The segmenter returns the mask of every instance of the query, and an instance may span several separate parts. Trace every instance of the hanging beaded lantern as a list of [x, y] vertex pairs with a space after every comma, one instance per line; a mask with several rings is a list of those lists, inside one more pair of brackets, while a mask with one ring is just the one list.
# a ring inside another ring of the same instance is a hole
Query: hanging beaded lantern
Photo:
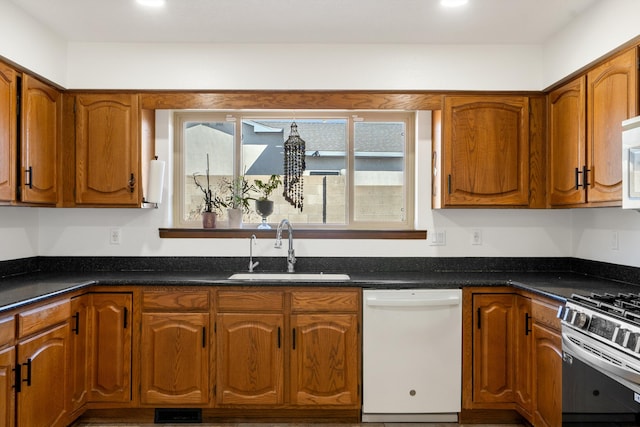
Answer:
[[290, 134], [284, 145], [284, 187], [283, 196], [292, 206], [298, 209], [302, 212], [303, 208], [303, 181], [302, 177], [305, 169], [305, 141], [301, 139], [298, 133], [296, 123], [292, 121]]

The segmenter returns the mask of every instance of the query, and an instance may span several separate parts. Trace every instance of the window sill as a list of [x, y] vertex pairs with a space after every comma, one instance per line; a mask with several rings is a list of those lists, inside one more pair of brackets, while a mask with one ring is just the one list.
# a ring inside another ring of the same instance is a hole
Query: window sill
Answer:
[[[427, 230], [341, 230], [319, 229], [294, 229], [294, 234], [296, 238], [301, 239], [389, 239], [412, 240], [426, 240], [427, 236]], [[250, 238], [252, 234], [259, 238], [266, 238], [275, 237], [275, 229], [266, 230], [253, 228], [241, 229], [221, 229], [187, 228], [159, 228], [159, 238]]]

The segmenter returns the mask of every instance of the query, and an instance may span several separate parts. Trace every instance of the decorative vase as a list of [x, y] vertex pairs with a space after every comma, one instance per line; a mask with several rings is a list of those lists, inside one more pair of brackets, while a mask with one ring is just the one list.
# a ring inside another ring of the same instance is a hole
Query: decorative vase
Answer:
[[273, 212], [274, 202], [270, 200], [265, 199], [255, 200], [255, 205], [256, 211], [262, 218], [262, 223], [256, 228], [261, 229], [272, 229], [267, 222], [267, 217]]
[[202, 212], [201, 217], [202, 215], [203, 228], [215, 228], [216, 222], [216, 216], [217, 216], [215, 212]]
[[228, 212], [228, 216], [229, 228], [242, 228], [243, 214], [243, 213], [242, 209], [238, 208], [230, 208], [226, 211]]

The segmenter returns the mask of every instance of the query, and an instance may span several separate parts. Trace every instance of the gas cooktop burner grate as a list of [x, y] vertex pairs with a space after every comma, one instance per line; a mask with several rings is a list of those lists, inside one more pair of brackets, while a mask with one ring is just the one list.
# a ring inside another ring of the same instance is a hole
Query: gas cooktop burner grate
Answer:
[[572, 295], [571, 300], [577, 304], [594, 309], [594, 310], [609, 314], [635, 324], [640, 325], [640, 293], [620, 293], [616, 295], [608, 293], [599, 294], [597, 293], [592, 293], [588, 296], [580, 295], [576, 294]]

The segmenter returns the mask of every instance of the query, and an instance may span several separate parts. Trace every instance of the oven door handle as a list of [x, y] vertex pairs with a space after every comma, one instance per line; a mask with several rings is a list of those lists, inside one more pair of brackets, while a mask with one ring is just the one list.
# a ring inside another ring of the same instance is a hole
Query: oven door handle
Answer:
[[[562, 332], [562, 340], [563, 350], [567, 351], [571, 354], [596, 368], [622, 379], [623, 379], [636, 384], [640, 384], [640, 374], [597, 357], [573, 342], [569, 338], [569, 334]], [[590, 346], [596, 347], [600, 350], [606, 352], [606, 348], [602, 346], [589, 343]]]

